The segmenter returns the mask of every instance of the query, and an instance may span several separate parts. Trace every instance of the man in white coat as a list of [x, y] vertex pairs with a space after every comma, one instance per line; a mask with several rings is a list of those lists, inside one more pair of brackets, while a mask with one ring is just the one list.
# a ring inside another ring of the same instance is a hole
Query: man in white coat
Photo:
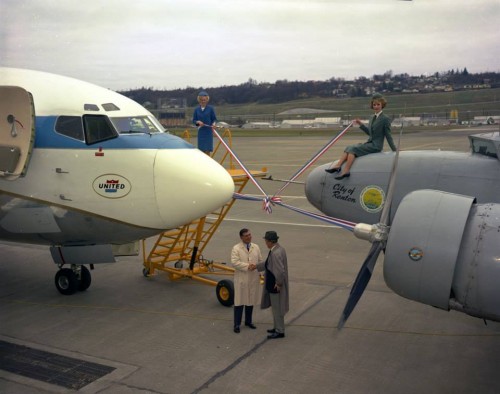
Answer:
[[231, 263], [235, 270], [234, 275], [234, 332], [239, 334], [243, 313], [243, 307], [245, 311], [245, 326], [255, 330], [256, 327], [252, 321], [253, 306], [260, 303], [260, 276], [256, 268], [256, 264], [263, 259], [259, 246], [251, 242], [252, 236], [251, 231], [245, 228], [239, 231], [241, 241], [237, 244], [233, 246], [231, 254]]

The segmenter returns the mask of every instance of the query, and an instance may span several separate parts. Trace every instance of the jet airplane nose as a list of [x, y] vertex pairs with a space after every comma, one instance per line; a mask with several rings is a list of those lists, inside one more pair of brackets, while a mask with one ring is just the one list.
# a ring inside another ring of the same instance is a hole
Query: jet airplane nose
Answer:
[[206, 215], [222, 206], [231, 199], [234, 191], [234, 183], [231, 176], [222, 166], [198, 149], [171, 149], [158, 151], [154, 167], [154, 180], [157, 205], [165, 229], [175, 228]]

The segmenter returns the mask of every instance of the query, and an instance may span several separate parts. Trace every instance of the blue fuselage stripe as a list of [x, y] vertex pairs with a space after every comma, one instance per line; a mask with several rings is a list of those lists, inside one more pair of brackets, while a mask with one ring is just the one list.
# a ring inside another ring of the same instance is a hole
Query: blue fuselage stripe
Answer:
[[166, 133], [140, 134], [120, 134], [118, 138], [99, 142], [88, 146], [84, 141], [80, 141], [60, 134], [55, 131], [55, 123], [58, 116], [37, 116], [35, 122], [36, 133], [35, 140], [35, 148], [57, 148], [80, 149], [95, 149], [97, 146], [109, 149], [193, 149], [195, 147], [186, 141], [176, 136]]

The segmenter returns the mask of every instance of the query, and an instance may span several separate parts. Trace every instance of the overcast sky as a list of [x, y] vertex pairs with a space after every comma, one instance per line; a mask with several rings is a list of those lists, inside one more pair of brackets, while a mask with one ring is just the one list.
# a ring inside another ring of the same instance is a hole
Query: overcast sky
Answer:
[[409, 1], [385, 0], [134, 0], [0, 0], [0, 65], [41, 70], [73, 77], [116, 90], [124, 90], [142, 87], [165, 89], [192, 87], [206, 88], [244, 83], [251, 78], [257, 82], [324, 80], [334, 77], [347, 79], [383, 73], [390, 70], [395, 74], [406, 73], [417, 75], [467, 67], [469, 72], [500, 71], [500, 0], [419, 0]]

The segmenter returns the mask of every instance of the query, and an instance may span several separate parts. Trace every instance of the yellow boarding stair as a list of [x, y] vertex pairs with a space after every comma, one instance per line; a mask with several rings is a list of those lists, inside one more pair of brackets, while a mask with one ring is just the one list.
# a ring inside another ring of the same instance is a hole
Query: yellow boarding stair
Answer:
[[[146, 257], [146, 249], [145, 240], [142, 241], [143, 259], [144, 263], [143, 274], [147, 277], [154, 275], [156, 270], [167, 272], [171, 280], [177, 280], [185, 278], [216, 286], [216, 294], [220, 303], [225, 306], [232, 306], [234, 297], [234, 289], [232, 280], [224, 279], [219, 281], [210, 278], [233, 275], [235, 269], [225, 264], [203, 258], [203, 251], [219, 226], [235, 202], [233, 197], [229, 202], [207, 216], [197, 219], [186, 225], [161, 233], [150, 252]], [[228, 171], [232, 177], [235, 185], [235, 191], [241, 194], [250, 179], [243, 170], [235, 168], [232, 157], [229, 152], [219, 140], [211, 156], [224, 166], [226, 164]], [[227, 145], [232, 146], [232, 137], [229, 129], [225, 129], [221, 137], [228, 140]], [[264, 168], [260, 171], [250, 171], [253, 177], [262, 178], [266, 176], [267, 169]], [[190, 136], [188, 131], [184, 131], [184, 138], [189, 140]]]

